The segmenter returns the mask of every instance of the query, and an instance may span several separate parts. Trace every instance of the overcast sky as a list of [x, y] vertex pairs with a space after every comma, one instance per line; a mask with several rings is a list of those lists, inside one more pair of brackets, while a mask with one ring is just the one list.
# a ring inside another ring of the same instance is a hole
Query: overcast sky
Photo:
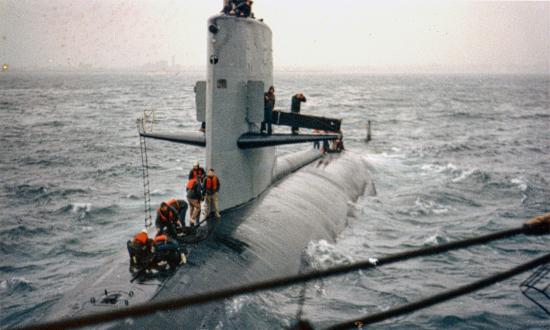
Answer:
[[[254, 12], [272, 28], [274, 35], [274, 58], [276, 70], [292, 67], [315, 69], [328, 69], [356, 68], [378, 72], [436, 71], [449, 72], [521, 72], [550, 73], [550, 2], [469, 2], [445, 1], [273, 0], [255, 0]], [[223, 0], [49, 0], [37, 1], [15, 0], [0, 0], [0, 61], [13, 67], [77, 65], [81, 62], [104, 68], [118, 68], [138, 66], [161, 60], [171, 61], [173, 55], [177, 64], [192, 67], [204, 67], [206, 60], [206, 19], [221, 9]]]

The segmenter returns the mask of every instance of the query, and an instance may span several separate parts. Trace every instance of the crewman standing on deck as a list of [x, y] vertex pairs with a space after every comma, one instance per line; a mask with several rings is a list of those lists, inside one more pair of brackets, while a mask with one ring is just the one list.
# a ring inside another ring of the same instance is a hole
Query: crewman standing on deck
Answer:
[[210, 168], [208, 173], [204, 180], [203, 186], [204, 192], [204, 197], [207, 203], [205, 215], [208, 217], [211, 211], [214, 211], [217, 219], [222, 218], [219, 212], [218, 199], [218, 192], [220, 188], [220, 182], [218, 178], [215, 174], [214, 169]]
[[193, 179], [197, 179], [197, 178], [201, 181], [205, 174], [205, 169], [200, 166], [199, 161], [196, 161], [194, 164], [193, 168], [190, 170], [188, 178], [189, 180]]
[[202, 193], [202, 184], [199, 177], [196, 177], [189, 180], [186, 185], [187, 197], [189, 205], [190, 223], [193, 226], [197, 225], [199, 219], [201, 207], [200, 203], [203, 198]]

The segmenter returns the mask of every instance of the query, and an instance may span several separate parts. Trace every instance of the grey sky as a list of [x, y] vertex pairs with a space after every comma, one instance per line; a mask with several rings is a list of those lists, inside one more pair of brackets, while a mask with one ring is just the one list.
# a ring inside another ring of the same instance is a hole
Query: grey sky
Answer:
[[[274, 57], [276, 70], [290, 67], [342, 69], [357, 68], [375, 72], [435, 72], [527, 72], [550, 73], [550, 2], [492, 2], [309, 0], [255, 0], [254, 10], [258, 18], [264, 18], [274, 31]], [[171, 61], [173, 55], [179, 65], [194, 67], [205, 66], [206, 38], [206, 19], [221, 9], [222, 0], [121, 0], [50, 0], [46, 1], [0, 0], [0, 62], [7, 63], [12, 67], [75, 66], [82, 62], [103, 68], [118, 68], [138, 66], [161, 60]]]

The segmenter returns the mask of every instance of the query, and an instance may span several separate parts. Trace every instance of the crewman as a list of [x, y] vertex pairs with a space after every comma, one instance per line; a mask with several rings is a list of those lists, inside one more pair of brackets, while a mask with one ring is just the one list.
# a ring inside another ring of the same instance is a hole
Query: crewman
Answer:
[[201, 181], [205, 174], [205, 169], [200, 166], [199, 161], [196, 161], [194, 164], [193, 168], [190, 170], [188, 178], [189, 180], [197, 178], [199, 178]]
[[152, 240], [148, 236], [147, 230], [143, 228], [143, 230], [136, 234], [132, 240], [127, 241], [127, 248], [129, 253], [130, 259], [130, 265], [129, 270], [133, 273], [142, 271], [148, 268], [151, 262], [152, 258]]
[[[317, 141], [314, 141], [313, 146], [314, 149], [318, 149], [320, 148], [320, 144], [319, 140], [315, 140]], [[321, 132], [317, 129], [313, 129], [313, 135], [319, 135], [320, 133]]]
[[193, 227], [198, 223], [198, 219], [200, 215], [200, 210], [201, 208], [200, 203], [203, 198], [202, 193], [202, 185], [200, 180], [200, 176], [189, 180], [186, 185], [187, 197], [189, 205], [190, 223]]
[[186, 202], [182, 200], [171, 199], [167, 202], [163, 202], [157, 210], [156, 225], [158, 234], [165, 232], [172, 238], [177, 238], [177, 226], [183, 227], [182, 222], [183, 217], [183, 222], [188, 207]]
[[[303, 93], [297, 93], [299, 94], [294, 95], [291, 100], [291, 112], [294, 113], [300, 113], [301, 105], [302, 102], [307, 102], [307, 100]], [[298, 127], [293, 126], [291, 129], [291, 133], [294, 134], [298, 134]]]
[[178, 243], [166, 235], [159, 235], [154, 238], [153, 244], [153, 262], [155, 267], [160, 270], [165, 269], [165, 265], [168, 264], [170, 269], [173, 269], [179, 265], [186, 262], [186, 258], [184, 252], [183, 254]]
[[261, 124], [261, 133], [271, 135], [272, 133], [272, 115], [275, 104], [276, 99], [275, 94], [275, 90], [273, 86], [270, 86], [268, 92], [264, 93], [264, 120]]
[[216, 218], [220, 219], [221, 217], [219, 212], [218, 199], [218, 194], [220, 187], [220, 183], [219, 178], [215, 175], [215, 171], [211, 168], [208, 172], [204, 180], [203, 186], [204, 192], [204, 197], [207, 203], [206, 210], [207, 217], [213, 209], [215, 213]]

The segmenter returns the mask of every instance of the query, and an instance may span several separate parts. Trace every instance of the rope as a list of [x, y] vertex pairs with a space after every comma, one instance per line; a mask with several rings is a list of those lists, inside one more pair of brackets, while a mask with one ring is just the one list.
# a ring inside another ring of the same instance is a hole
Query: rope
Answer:
[[438, 254], [453, 250], [464, 248], [514, 236], [521, 234], [531, 235], [540, 234], [548, 234], [550, 230], [550, 221], [537, 224], [526, 224], [520, 227], [478, 237], [431, 247], [423, 248], [391, 255], [381, 258], [377, 262], [365, 261], [347, 265], [343, 265], [320, 271], [315, 271], [286, 277], [282, 277], [238, 287], [223, 289], [212, 292], [208, 292], [187, 297], [182, 297], [155, 302], [150, 302], [133, 306], [128, 308], [83, 316], [70, 319], [61, 320], [23, 327], [20, 329], [58, 329], [82, 327], [130, 317], [138, 317], [152, 314], [159, 311], [165, 311], [200, 304], [244, 294], [248, 294], [271, 289], [284, 287], [317, 279], [344, 274], [352, 271], [369, 269], [379, 266], [385, 265], [418, 257]]
[[440, 293], [424, 299], [408, 304], [382, 312], [378, 313], [355, 320], [343, 322], [329, 327], [330, 330], [338, 330], [355, 328], [379, 322], [402, 315], [406, 314], [438, 304], [446, 301], [475, 291], [505, 280], [526, 271], [536, 267], [550, 262], [550, 252], [540, 257], [506, 271], [460, 287]]

